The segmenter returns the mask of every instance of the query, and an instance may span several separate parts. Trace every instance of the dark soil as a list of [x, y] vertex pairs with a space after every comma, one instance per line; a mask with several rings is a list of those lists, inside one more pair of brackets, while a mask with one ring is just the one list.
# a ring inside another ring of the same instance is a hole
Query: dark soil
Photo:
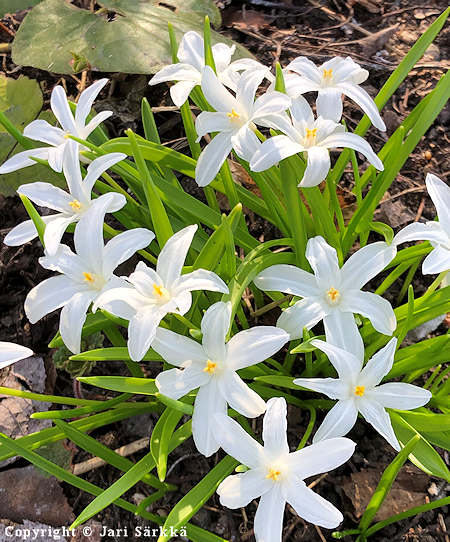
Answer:
[[[309, 0], [305, 2], [252, 0], [245, 4], [225, 0], [218, 3], [223, 15], [223, 33], [243, 44], [261, 61], [271, 65], [277, 61], [285, 65], [296, 56], [304, 55], [319, 63], [335, 55], [350, 55], [371, 73], [366, 89], [373, 96], [420, 35], [448, 5], [442, 0], [427, 2], [364, 0]], [[30, 289], [50, 274], [36, 263], [42, 254], [38, 243], [30, 243], [18, 248], [0, 246], [0, 317], [1, 339], [29, 346], [49, 361], [51, 357], [47, 345], [57, 329], [59, 314], [53, 314], [31, 326], [24, 315], [23, 302]], [[447, 106], [405, 164], [378, 211], [378, 219], [398, 228], [413, 220], [434, 218], [433, 207], [426, 194], [424, 181], [427, 171], [446, 179], [450, 170], [448, 127], [450, 120], [450, 111]], [[361, 421], [349, 436], [358, 442], [357, 452], [347, 464], [319, 479], [316, 490], [340, 508], [346, 518], [342, 528], [348, 529], [356, 526], [359, 518], [355, 516], [356, 503], [344, 489], [348, 485], [351, 474], [375, 469], [378, 479], [395, 454], [385, 441]], [[430, 49], [383, 110], [383, 116], [388, 128], [387, 136], [371, 128], [368, 138], [375, 150], [379, 150], [388, 137], [413, 108], [435, 85], [447, 68], [449, 34], [447, 25]], [[113, 81], [96, 103], [96, 109], [112, 109], [116, 113], [107, 126], [112, 137], [118, 136], [128, 127], [141, 132], [139, 104], [145, 95], [154, 107], [172, 106], [166, 86], [147, 87], [147, 77], [107, 74]], [[191, 440], [170, 454], [168, 480], [180, 488], [152, 506], [152, 512], [163, 515], [218, 462], [221, 453], [207, 459], [198, 454]], [[253, 541], [252, 522], [255, 508], [253, 504], [244, 510], [225, 510], [214, 495], [192, 521], [232, 541]], [[445, 507], [390, 526], [371, 538], [375, 542], [421, 542], [448, 541]], [[4, 73], [12, 78], [24, 74], [39, 80], [45, 97], [45, 109], [53, 86], [62, 83], [74, 99], [87, 84], [105, 74], [87, 72], [86, 77], [57, 75], [12, 64], [10, 54], [0, 54]], [[93, 433], [101, 442], [114, 449], [149, 434], [156, 420], [154, 416], [142, 416], [137, 423], [124, 421]], [[287, 506], [284, 525], [284, 540], [316, 542], [332, 539], [330, 533], [305, 523]], [[179, 150], [187, 150], [177, 112], [164, 110], [156, 115], [162, 141]], [[4, 236], [14, 225], [28, 217], [18, 199], [0, 197], [0, 233]], [[134, 527], [146, 522], [112, 505], [95, 518], [101, 524], [116, 528], [127, 527], [132, 540]], [[308, 423], [308, 414], [291, 407], [289, 433], [293, 444], [298, 442]], [[83, 476], [91, 482], [106, 489], [120, 474], [110, 467], [101, 467]], [[0, 42], [10, 42], [26, 11], [2, 19], [0, 26]], [[249, 213], [247, 220], [251, 233], [263, 241], [278, 235], [262, 221]], [[64, 489], [76, 516], [93, 498], [65, 484]], [[67, 373], [59, 371], [53, 387], [55, 394], [73, 395], [73, 381]], [[426, 499], [442, 497], [444, 488], [441, 480], [429, 479], [422, 489]], [[354, 200], [349, 176], [344, 179], [341, 196], [344, 212], [351, 214]], [[122, 364], [110, 363], [94, 367], [92, 374], [128, 374]], [[148, 487], [140, 483], [123, 497], [136, 503], [148, 494]], [[346, 121], [352, 130], [362, 113], [347, 101]], [[75, 450], [73, 462], [80, 463], [90, 456], [81, 450]], [[83, 388], [82, 393], [89, 398], [96, 398], [100, 392], [97, 388]], [[421, 293], [426, 285], [422, 278], [416, 278], [415, 293]], [[149, 375], [154, 376], [158, 369], [150, 364], [142, 364]], [[121, 535], [102, 540], [124, 540]], [[367, 486], [361, 485], [360, 493], [368, 492]], [[129, 457], [136, 461], [143, 453]]]

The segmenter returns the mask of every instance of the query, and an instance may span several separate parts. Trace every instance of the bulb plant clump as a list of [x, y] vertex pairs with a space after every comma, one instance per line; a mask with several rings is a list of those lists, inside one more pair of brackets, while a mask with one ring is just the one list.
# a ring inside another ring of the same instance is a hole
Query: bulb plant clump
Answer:
[[[159, 414], [150, 437], [150, 450], [106, 489], [95, 488], [38, 455], [30, 441], [0, 435], [0, 456], [18, 455], [96, 496], [72, 524], [76, 528], [113, 502], [162, 527], [159, 542], [170, 540], [170, 529], [181, 529], [189, 540], [219, 542], [225, 540], [189, 521], [216, 491], [222, 507], [253, 510], [256, 542], [281, 542], [286, 502], [301, 519], [326, 529], [339, 529], [344, 519], [337, 503], [330, 503], [319, 486], [313, 490], [308, 486], [317, 476], [346, 464], [360, 444], [353, 428], [356, 424], [378, 447], [380, 435], [393, 458], [358, 526], [332, 536], [355, 535], [361, 542], [398, 517], [372, 522], [400, 467], [408, 459], [428, 474], [450, 481], [450, 472], [437, 449], [449, 449], [449, 369], [450, 335], [437, 332], [415, 343], [404, 339], [411, 330], [450, 311], [450, 187], [435, 174], [422, 175], [436, 210], [436, 220], [411, 223], [398, 232], [373, 218], [375, 210], [413, 150], [445, 104], [450, 90], [448, 73], [388, 138], [382, 108], [443, 26], [448, 10], [427, 30], [373, 100], [362, 86], [370, 73], [350, 58], [331, 58], [319, 66], [303, 56], [274, 71], [253, 59], [233, 60], [234, 48], [220, 43], [211, 46], [208, 20], [203, 34], [186, 32], [178, 48], [170, 27], [174, 62], [153, 76], [149, 85], [170, 83], [170, 97], [179, 109], [190, 152], [184, 154], [162, 145], [148, 100], [142, 102], [143, 135], [126, 129], [125, 136], [111, 139], [101, 124], [112, 112], [104, 112], [88, 120], [95, 99], [108, 80], [101, 79], [82, 92], [77, 104], [70, 104], [61, 86], [52, 91], [51, 106], [59, 127], [37, 120], [25, 127], [22, 137], [47, 144], [16, 154], [0, 166], [0, 174], [43, 163], [65, 176], [66, 190], [41, 181], [22, 185], [17, 190], [31, 218], [11, 229], [3, 242], [14, 247], [39, 238], [43, 250], [38, 264], [55, 273], [29, 291], [24, 309], [31, 324], [54, 311], [59, 311], [59, 331], [49, 346], [64, 346], [72, 352], [71, 360], [97, 363], [97, 373], [108, 360], [122, 360], [131, 376], [88, 376], [77, 379], [86, 385], [121, 393], [108, 401], [69, 400], [74, 409], [52, 410], [39, 415], [54, 420], [56, 433], [43, 433], [38, 445], [66, 437], [93, 454], [101, 453], [86, 431], [141, 414]], [[173, 452], [192, 436], [197, 451], [209, 459], [210, 471], [164, 517], [149, 511], [149, 504], [177, 489], [166, 480]], [[357, 203], [353, 216], [345, 220], [336, 193], [346, 171]], [[29, 348], [0, 342], [1, 368], [31, 355]], [[121, 496], [140, 480], [155, 489], [139, 507]], [[261, 218], [276, 234], [256, 239], [249, 231], [250, 213]], [[358, 106], [364, 116], [354, 131], [342, 119], [348, 99]], [[105, 347], [81, 352], [82, 338], [101, 331]], [[310, 416], [303, 434], [292, 435], [298, 408]], [[252, 179], [257, 190], [249, 191], [232, 176], [239, 168]], [[365, 138], [371, 123], [385, 143], [374, 149]], [[180, 180], [202, 187], [203, 202], [183, 189]], [[117, 267], [133, 257], [135, 270], [123, 277]], [[423, 275], [426, 286], [416, 294], [412, 282]], [[101, 458], [122, 471], [112, 451]], [[449, 503], [444, 499], [424, 504], [423, 511]], [[0, 122], [14, 135], [16, 131], [0, 112]], [[34, 205], [57, 211], [41, 217]], [[390, 289], [399, 280], [401, 293], [395, 298]], [[46, 400], [65, 405], [65, 399], [49, 395]], [[75, 422], [83, 414], [83, 430]]]

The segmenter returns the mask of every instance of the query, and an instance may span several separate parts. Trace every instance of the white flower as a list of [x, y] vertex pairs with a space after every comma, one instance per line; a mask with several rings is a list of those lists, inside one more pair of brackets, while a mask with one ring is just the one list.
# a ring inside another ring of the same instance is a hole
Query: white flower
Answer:
[[361, 136], [345, 131], [343, 126], [320, 116], [322, 111], [318, 108], [318, 119], [314, 119], [313, 113], [308, 103], [303, 97], [299, 97], [292, 101], [290, 108], [292, 123], [288, 120], [287, 116], [281, 118], [274, 127], [286, 134], [269, 138], [261, 145], [250, 161], [250, 169], [257, 172], [266, 170], [281, 160], [304, 151], [307, 155], [307, 167], [298, 186], [307, 187], [316, 186], [326, 178], [331, 166], [329, 148], [346, 147], [351, 148], [361, 153], [381, 172], [384, 168], [383, 164], [367, 142]]
[[16, 362], [29, 357], [33, 355], [33, 351], [30, 349], [10, 342], [6, 342], [0, 341], [0, 370]]
[[[204, 55], [204, 40], [196, 31], [188, 31], [183, 37], [179, 47], [177, 55], [179, 63], [168, 65], [155, 74], [148, 84], [153, 85], [169, 81], [179, 81], [169, 89], [171, 97], [175, 105], [179, 107], [184, 104], [193, 88], [201, 84], [202, 72], [205, 66]], [[239, 72], [255, 68], [261, 68], [262, 64], [251, 58], [242, 59], [231, 62], [231, 58], [235, 51], [235, 46], [229, 46], [223, 43], [218, 43], [211, 47], [218, 78], [223, 84], [234, 90], [239, 78]]]
[[286, 434], [287, 427], [286, 414], [286, 403], [284, 398], [273, 398], [268, 401], [263, 424], [263, 446], [255, 440], [235, 421], [223, 414], [215, 414], [216, 437], [221, 447], [230, 455], [249, 468], [245, 473], [228, 476], [217, 488], [221, 504], [229, 508], [243, 508], [254, 499], [261, 497], [254, 520], [254, 529], [256, 542], [281, 542], [284, 510], [287, 501], [301, 518], [314, 524], [327, 528], [335, 528], [342, 522], [343, 516], [333, 505], [306, 486], [304, 479], [332, 470], [346, 462], [353, 454], [356, 444], [347, 438], [336, 438], [306, 447], [290, 454]]
[[439, 220], [439, 222], [434, 221], [430, 221], [424, 224], [420, 223], [414, 223], [410, 224], [400, 231], [394, 238], [394, 243], [398, 245], [405, 242], [417, 240], [428, 240], [434, 248], [430, 254], [428, 254], [423, 263], [422, 270], [424, 274], [433, 274], [442, 272], [450, 269], [450, 187], [436, 176], [432, 174], [427, 174], [426, 181], [427, 190], [436, 208]]
[[113, 196], [109, 194], [82, 216], [75, 229], [74, 238], [76, 254], [67, 245], [60, 245], [56, 254], [40, 258], [39, 262], [44, 268], [62, 273], [45, 280], [31, 290], [25, 301], [25, 311], [31, 323], [35, 323], [47, 314], [62, 307], [59, 329], [63, 340], [68, 349], [75, 353], [80, 353], [81, 331], [86, 318], [86, 313], [91, 303], [109, 288], [123, 284], [123, 280], [113, 274], [116, 267], [130, 257], [138, 250], [148, 246], [154, 237], [153, 232], [143, 228], [132, 229], [119, 234], [104, 245], [103, 234], [103, 223], [105, 214], [110, 206]]
[[366, 91], [358, 86], [366, 80], [369, 74], [367, 70], [363, 69], [349, 57], [344, 58], [338, 57], [333, 58], [318, 67], [310, 60], [305, 57], [297, 57], [285, 68], [301, 75], [295, 78], [290, 77], [287, 89], [291, 96], [296, 97], [307, 92], [318, 91], [317, 106], [321, 111], [323, 117], [339, 122], [342, 115], [342, 94], [346, 95], [360, 106], [370, 119], [373, 125], [381, 131], [385, 131], [386, 127], [373, 100]]
[[330, 378], [301, 378], [294, 380], [295, 384], [308, 389], [323, 393], [332, 399], [339, 399], [326, 416], [323, 422], [314, 436], [313, 443], [334, 437], [342, 436], [348, 433], [356, 423], [358, 412], [399, 452], [400, 446], [393, 430], [390, 418], [385, 408], [391, 408], [403, 410], [411, 410], [425, 405], [432, 397], [431, 392], [414, 385], [401, 382], [392, 382], [379, 385], [384, 376], [388, 374], [392, 367], [397, 343], [397, 338], [392, 338], [387, 345], [371, 358], [363, 369], [363, 356], [358, 357], [349, 352], [318, 339], [310, 342], [326, 354], [338, 373], [338, 379]]
[[[66, 147], [64, 152], [63, 169], [68, 186], [69, 193], [49, 183], [43, 182], [35, 182], [22, 185], [18, 188], [17, 192], [26, 196], [37, 205], [58, 211], [58, 213], [42, 217], [46, 225], [44, 236], [45, 251], [50, 255], [56, 253], [62, 237], [69, 224], [77, 222], [91, 207], [99, 204], [106, 196], [110, 203], [107, 212], [115, 212], [122, 208], [126, 203], [125, 197], [118, 193], [109, 193], [92, 200], [91, 196], [92, 188], [99, 177], [110, 167], [124, 159], [127, 155], [120, 153], [111, 153], [95, 159], [87, 168], [87, 175], [82, 179], [78, 154], [78, 144], [72, 140]], [[32, 220], [27, 220], [12, 229], [4, 239], [4, 243], [10, 246], [17, 246], [25, 243], [37, 237], [37, 231]]]
[[396, 318], [390, 303], [379, 295], [361, 290], [362, 286], [384, 269], [396, 254], [396, 247], [383, 242], [372, 243], [357, 251], [339, 268], [336, 250], [320, 236], [309, 239], [306, 250], [306, 256], [315, 274], [312, 274], [292, 265], [281, 264], [272, 266], [262, 271], [254, 280], [255, 286], [265, 291], [279, 291], [304, 298], [283, 311], [276, 324], [290, 333], [292, 339], [301, 338], [304, 327], [310, 328], [323, 319], [326, 332], [331, 328], [334, 334], [340, 332], [344, 337], [340, 344], [353, 343], [357, 332], [353, 314], [358, 313], [368, 318], [376, 330], [391, 336], [396, 327]]
[[161, 372], [155, 380], [160, 393], [174, 399], [178, 399], [194, 389], [199, 388], [195, 401], [192, 422], [193, 437], [197, 448], [203, 455], [209, 456], [218, 450], [217, 432], [213, 414], [218, 413], [227, 414], [227, 403], [236, 411], [251, 419], [265, 412], [266, 405], [263, 399], [246, 385], [236, 371], [263, 361], [277, 352], [289, 339], [287, 333], [278, 328], [270, 326], [259, 326], [239, 332], [226, 343], [226, 338], [231, 322], [231, 303], [217, 302], [209, 308], [202, 319], [201, 328], [203, 336], [201, 345], [191, 339], [159, 327], [151, 347], [169, 363], [179, 368]]
[[94, 306], [94, 310], [99, 306], [117, 316], [129, 320], [128, 337], [128, 348], [131, 359], [135, 361], [140, 361], [148, 350], [155, 336], [157, 327], [166, 314], [171, 313], [185, 314], [190, 308], [192, 303], [192, 297], [191, 292], [197, 290], [205, 290], [228, 293], [228, 287], [215, 273], [201, 268], [185, 275], [181, 275], [183, 265], [194, 235], [197, 229], [197, 225], [191, 225], [174, 234], [166, 243], [161, 251], [157, 261], [156, 271], [150, 268], [143, 262], [139, 262], [135, 270], [127, 279], [130, 284], [109, 290], [99, 298]]
[[[48, 144], [50, 147], [41, 147], [24, 151], [16, 154], [0, 166], [0, 174], [8, 173], [37, 163], [31, 157], [48, 160], [49, 166], [57, 172], [61, 172], [63, 159], [64, 148], [70, 140], [67, 136], [72, 135], [85, 140], [101, 123], [112, 115], [112, 111], [103, 111], [96, 115], [86, 124], [87, 117], [90, 113], [93, 103], [99, 93], [109, 80], [101, 78], [81, 93], [76, 108], [75, 115], [71, 112], [65, 91], [62, 86], [56, 86], [52, 91], [50, 103], [51, 109], [63, 129], [56, 127], [41, 119], [33, 121], [25, 127], [23, 134], [28, 138]], [[79, 145], [80, 150], [85, 148]]]

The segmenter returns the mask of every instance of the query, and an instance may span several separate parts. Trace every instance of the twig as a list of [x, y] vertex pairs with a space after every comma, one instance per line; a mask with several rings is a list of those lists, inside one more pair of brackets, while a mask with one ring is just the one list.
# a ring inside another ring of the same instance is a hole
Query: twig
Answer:
[[322, 542], [327, 542], [320, 528], [316, 525], [314, 525], [315, 528]]
[[286, 301], [290, 300], [293, 297], [290, 293], [279, 300], [275, 301], [272, 302], [257, 310], [252, 312], [252, 310], [250, 313], [252, 317], [258, 317], [274, 308], [278, 307], [278, 306]]

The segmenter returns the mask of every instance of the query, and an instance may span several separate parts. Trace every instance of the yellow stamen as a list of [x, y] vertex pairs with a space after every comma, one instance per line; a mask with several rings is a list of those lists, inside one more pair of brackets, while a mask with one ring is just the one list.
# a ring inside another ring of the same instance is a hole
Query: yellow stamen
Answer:
[[227, 115], [230, 119], [231, 120], [236, 120], [240, 118], [240, 114], [236, 112], [234, 107], [230, 113], [227, 113]]
[[153, 284], [153, 289], [156, 295], [159, 295], [157, 296], [162, 297], [164, 295], [163, 288], [162, 286], [158, 286], [157, 284]]
[[76, 199], [72, 200], [74, 201], [69, 202], [69, 204], [74, 211], [79, 211], [81, 208], [81, 203]]
[[88, 272], [83, 272], [83, 276], [85, 277], [85, 281], [90, 282], [90, 283], [94, 282], [95, 278], [94, 278], [93, 274], [92, 274]]
[[212, 361], [208, 359], [206, 363], [206, 365], [203, 371], [209, 373], [209, 374], [213, 374], [215, 372], [217, 365], [217, 363]]
[[306, 140], [307, 144], [315, 144], [317, 133], [317, 128], [313, 128], [315, 129], [306, 129]]
[[323, 69], [323, 78], [326, 79], [330, 80], [332, 78], [333, 70], [331, 69]]
[[355, 388], [355, 392], [354, 392], [356, 396], [362, 397], [364, 394], [365, 390], [365, 386], [356, 386]]
[[339, 290], [338, 290], [333, 287], [331, 287], [326, 293], [331, 303], [336, 303], [338, 300], [340, 296], [340, 294]]
[[266, 478], [271, 479], [274, 481], [278, 481], [277, 480], [281, 474], [281, 472], [280, 471], [276, 469], [271, 468], [270, 467], [269, 472], [266, 476]]
[[70, 133], [66, 133], [63, 137], [67, 139], [70, 138], [71, 134]]

